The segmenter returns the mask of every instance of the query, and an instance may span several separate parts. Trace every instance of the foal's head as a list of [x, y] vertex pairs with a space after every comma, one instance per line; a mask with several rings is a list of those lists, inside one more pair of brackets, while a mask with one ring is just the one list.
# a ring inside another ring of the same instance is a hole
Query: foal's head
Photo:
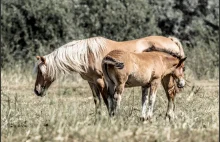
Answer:
[[172, 74], [172, 75], [175, 80], [177, 84], [178, 89], [179, 88], [183, 88], [185, 85], [184, 72], [185, 68], [184, 65], [184, 61], [185, 61], [187, 57], [179, 59], [179, 63], [176, 65], [175, 69]]
[[36, 67], [37, 71], [37, 77], [36, 79], [34, 91], [37, 96], [44, 96], [46, 91], [53, 81], [49, 76], [48, 78], [47, 69], [46, 60], [45, 58], [41, 56], [37, 56], [37, 60], [39, 60], [39, 62], [38, 62]]
[[[185, 70], [184, 61], [185, 61], [187, 57], [185, 57], [183, 58], [180, 54], [170, 51], [172, 50], [158, 48], [154, 47], [152, 47], [146, 50], [145, 51], [145, 52], [149, 52], [154, 51], [163, 52], [168, 54], [174, 57], [170, 58], [166, 58], [171, 60], [169, 60], [169, 63], [171, 63], [173, 67], [171, 68], [175, 70], [171, 73], [177, 84], [178, 89], [179, 88], [183, 88], [185, 86], [184, 71]], [[173, 61], [175, 62], [172, 62]]]

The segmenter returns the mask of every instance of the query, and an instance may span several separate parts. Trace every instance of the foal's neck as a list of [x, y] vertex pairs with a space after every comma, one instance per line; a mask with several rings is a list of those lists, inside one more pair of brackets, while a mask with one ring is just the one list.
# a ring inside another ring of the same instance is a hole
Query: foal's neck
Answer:
[[175, 70], [177, 65], [178, 65], [179, 61], [179, 59], [175, 57], [174, 57], [171, 55], [165, 55], [163, 58], [163, 62], [166, 68], [164, 75], [165, 75], [169, 74]]

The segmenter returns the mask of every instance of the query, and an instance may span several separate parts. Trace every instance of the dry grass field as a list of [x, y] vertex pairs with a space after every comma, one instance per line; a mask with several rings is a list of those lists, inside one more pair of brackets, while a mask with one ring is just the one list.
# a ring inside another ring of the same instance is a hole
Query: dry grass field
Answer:
[[86, 81], [82, 80], [78, 75], [68, 76], [59, 79], [50, 87], [46, 96], [42, 97], [36, 96], [33, 92], [35, 77], [31, 72], [24, 72], [18, 69], [15, 71], [10, 71], [2, 70], [1, 77], [1, 138], [2, 142], [29, 142], [42, 141], [46, 142], [53, 141], [61, 141], [72, 142], [85, 141], [92, 142], [101, 141], [106, 142], [119, 141], [124, 142], [131, 141], [142, 142], [140, 141], [155, 142], [187, 142], [191, 141], [196, 142], [217, 142], [219, 138], [219, 84], [218, 80], [203, 80], [197, 81], [191, 79], [189, 85], [185, 88], [183, 92], [179, 93], [176, 98], [176, 110], [175, 112], [177, 117], [174, 122], [170, 123], [164, 119], [167, 107], [167, 99], [161, 86], [158, 92], [152, 122], [142, 122], [139, 120], [141, 104], [141, 95], [140, 88], [132, 88], [126, 89], [122, 97], [121, 111], [118, 116], [110, 119], [107, 113], [106, 107], [102, 105], [102, 116], [96, 119], [95, 114], [94, 104], [89, 86]]

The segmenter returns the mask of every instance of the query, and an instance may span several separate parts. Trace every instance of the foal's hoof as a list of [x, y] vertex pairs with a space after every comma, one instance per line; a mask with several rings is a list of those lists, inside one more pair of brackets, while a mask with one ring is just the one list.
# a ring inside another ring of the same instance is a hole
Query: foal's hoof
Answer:
[[144, 122], [145, 120], [146, 122], [146, 118], [144, 117], [140, 117], [140, 121]]
[[145, 122], [150, 121], [148, 122], [152, 122], [150, 117], [140, 117], [140, 121]]
[[146, 119], [151, 123], [152, 123], [152, 119], [149, 115]]

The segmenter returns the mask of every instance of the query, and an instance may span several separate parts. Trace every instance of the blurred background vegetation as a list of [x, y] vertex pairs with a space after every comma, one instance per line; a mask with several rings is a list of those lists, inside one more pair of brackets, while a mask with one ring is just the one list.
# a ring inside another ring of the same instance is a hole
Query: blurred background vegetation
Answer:
[[2, 62], [1, 69], [15, 69], [15, 65], [21, 65], [26, 66], [32, 69], [36, 55], [45, 55], [64, 44], [73, 40], [83, 39], [96, 36], [102, 36], [114, 40], [122, 41], [123, 40], [130, 40], [153, 35], [174, 36], [180, 39], [184, 47], [185, 54], [189, 57], [186, 63], [188, 73], [198, 79], [219, 79], [219, 0], [160, 0], [119, 0], [117, 1], [103, 0], [28, 0], [2, 0], [1, 5], [1, 45], [2, 51], [1, 60]]

